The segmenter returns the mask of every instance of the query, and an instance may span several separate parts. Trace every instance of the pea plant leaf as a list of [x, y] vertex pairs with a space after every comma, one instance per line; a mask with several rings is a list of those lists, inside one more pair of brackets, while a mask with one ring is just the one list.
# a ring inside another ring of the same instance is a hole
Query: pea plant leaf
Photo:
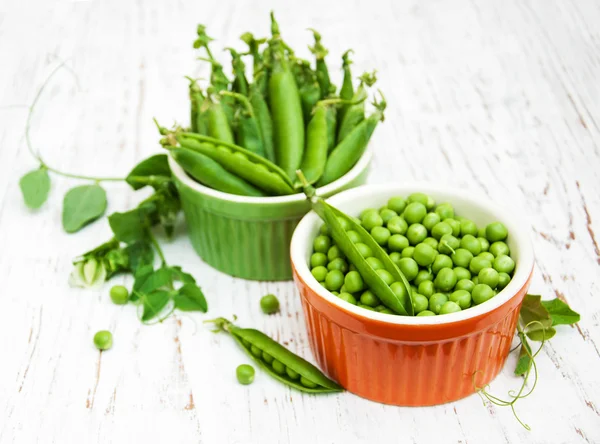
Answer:
[[128, 245], [125, 249], [129, 259], [129, 270], [135, 275], [139, 268], [147, 265], [152, 266], [154, 261], [154, 251], [150, 242], [145, 240], [139, 240]]
[[155, 210], [155, 205], [148, 203], [126, 212], [115, 212], [108, 217], [109, 224], [116, 238], [122, 242], [129, 243], [145, 239], [147, 238], [148, 228], [152, 225], [151, 221], [152, 215]]
[[541, 303], [546, 310], [547, 310], [551, 317], [553, 326], [560, 325], [571, 325], [576, 323], [580, 321], [580, 314], [571, 309], [569, 305], [557, 298], [546, 301], [541, 301]]
[[[527, 294], [524, 299], [520, 310], [519, 323], [523, 331], [525, 331], [530, 339], [535, 340], [542, 340], [544, 337], [544, 331], [550, 329], [552, 326], [552, 320], [549, 313], [541, 303], [541, 296], [537, 295], [531, 295]], [[553, 333], [548, 333], [552, 337]]]
[[552, 327], [542, 328], [535, 328], [535, 324], [533, 324], [527, 328], [526, 333], [527, 337], [531, 340], [541, 342], [552, 338], [556, 334], [556, 330]]
[[514, 372], [516, 376], [517, 375], [522, 376], [526, 374], [531, 364], [531, 360], [532, 350], [525, 336], [519, 335], [522, 342], [521, 345], [517, 365]]
[[148, 321], [158, 316], [162, 313], [166, 311], [165, 309], [167, 305], [171, 299], [171, 295], [169, 291], [165, 290], [156, 290], [146, 294], [144, 294], [142, 300], [143, 309], [141, 317], [142, 321]]
[[173, 297], [175, 306], [178, 309], [182, 311], [200, 311], [205, 313], [208, 309], [207, 301], [201, 289], [194, 283], [186, 283], [181, 287]]
[[43, 167], [29, 172], [20, 179], [19, 184], [25, 203], [29, 208], [34, 209], [40, 208], [47, 199], [50, 188], [50, 178], [46, 169]]
[[171, 289], [173, 281], [173, 275], [171, 270], [167, 267], [163, 267], [149, 272], [144, 272], [138, 276], [136, 275], [133, 288], [135, 292], [142, 294], [146, 294], [159, 289], [164, 288]]
[[133, 168], [126, 178], [126, 182], [135, 190], [141, 189], [145, 186], [150, 185], [155, 187], [159, 186], [163, 183], [170, 180], [171, 176], [171, 172], [168, 162], [168, 158], [166, 154], [158, 154], [145, 159]]
[[68, 233], [73, 233], [78, 231], [85, 226], [103, 215], [107, 206], [106, 191], [100, 186], [95, 184], [93, 185], [83, 185], [70, 189], [65, 195], [63, 203], [62, 221], [64, 230]]

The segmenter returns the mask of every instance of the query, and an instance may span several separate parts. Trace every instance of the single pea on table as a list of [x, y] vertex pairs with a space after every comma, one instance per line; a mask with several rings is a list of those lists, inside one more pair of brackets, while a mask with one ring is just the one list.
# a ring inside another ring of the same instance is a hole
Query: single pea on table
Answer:
[[409, 295], [415, 316], [431, 316], [455, 313], [486, 302], [492, 298], [509, 284], [516, 265], [507, 242], [510, 233], [502, 222], [496, 221], [480, 227], [463, 215], [457, 214], [449, 201], [437, 205], [432, 197], [422, 193], [414, 193], [406, 198], [399, 196], [390, 198], [386, 205], [378, 209], [370, 208], [363, 210], [357, 218], [348, 217], [357, 222], [366, 232], [362, 234], [351, 227], [347, 219], [337, 217], [348, 239], [360, 254], [351, 261], [341, 250], [350, 251], [346, 245], [338, 245], [332, 237], [331, 227], [325, 222], [313, 242], [313, 252], [309, 261], [311, 273], [322, 286], [344, 301], [362, 308], [389, 314], [404, 314], [388, 305], [389, 295], [382, 295], [382, 288], [370, 288], [360, 271], [377, 274], [378, 286], [383, 283], [383, 290], [389, 289], [400, 298], [405, 297], [406, 288], [392, 276], [393, 272], [381, 261], [381, 250], [410, 284]]

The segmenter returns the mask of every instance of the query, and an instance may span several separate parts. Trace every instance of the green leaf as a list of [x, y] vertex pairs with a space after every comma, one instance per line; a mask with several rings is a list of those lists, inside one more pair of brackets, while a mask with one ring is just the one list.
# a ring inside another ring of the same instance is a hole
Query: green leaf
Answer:
[[150, 242], [144, 240], [140, 240], [132, 243], [125, 248], [125, 252], [128, 254], [129, 260], [129, 268], [135, 276], [137, 270], [141, 267], [149, 265], [152, 266], [154, 261], [154, 251]]
[[104, 214], [107, 205], [106, 192], [101, 186], [96, 184], [92, 185], [85, 185], [76, 187], [69, 190], [66, 194], [63, 203], [62, 221], [64, 230], [68, 233], [74, 233]]
[[156, 290], [163, 288], [171, 289], [173, 281], [173, 274], [170, 268], [164, 267], [150, 273], [148, 273], [136, 278], [134, 284], [134, 290], [143, 294], [147, 294]]
[[532, 361], [531, 360], [532, 351], [525, 337], [519, 335], [522, 341], [519, 356], [515, 370], [515, 375], [525, 375], [529, 369]]
[[196, 282], [195, 278], [190, 274], [184, 272], [180, 266], [172, 266], [170, 268], [173, 274], [174, 279], [179, 281], [185, 284], [192, 283], [190, 284], [195, 284]]
[[552, 338], [556, 334], [556, 330], [552, 327], [541, 329], [542, 328], [537, 329], [528, 329], [526, 332], [527, 337], [532, 340], [541, 342]]
[[576, 323], [580, 321], [580, 314], [572, 310], [569, 305], [557, 298], [547, 301], [541, 301], [541, 303], [548, 312], [552, 320], [552, 326], [561, 325], [571, 325]]
[[170, 292], [165, 290], [157, 290], [150, 293], [144, 295], [142, 299], [143, 308], [142, 317], [141, 316], [142, 321], [147, 321], [152, 319], [160, 314], [163, 310], [171, 298]]
[[206, 312], [208, 308], [207, 302], [201, 289], [195, 283], [188, 283], [183, 285], [174, 296], [175, 309], [176, 308], [182, 311], [197, 311]]
[[126, 182], [135, 190], [140, 189], [147, 185], [157, 186], [166, 181], [170, 180], [171, 174], [170, 168], [168, 162], [168, 158], [166, 154], [158, 154], [145, 159], [133, 168], [126, 178]]
[[155, 209], [154, 205], [148, 203], [126, 212], [118, 212], [111, 214], [108, 218], [109, 224], [116, 238], [123, 242], [130, 243], [147, 238], [147, 230], [152, 224], [151, 220], [152, 214]]
[[20, 179], [19, 184], [25, 203], [29, 208], [36, 209], [40, 207], [47, 199], [50, 188], [50, 178], [46, 169], [44, 168], [40, 168], [29, 172]]
[[523, 327], [524, 327], [530, 324], [529, 330], [548, 328], [552, 327], [552, 320], [549, 313], [541, 303], [541, 296], [537, 295], [531, 295], [527, 294], [523, 301], [520, 312], [520, 320]]

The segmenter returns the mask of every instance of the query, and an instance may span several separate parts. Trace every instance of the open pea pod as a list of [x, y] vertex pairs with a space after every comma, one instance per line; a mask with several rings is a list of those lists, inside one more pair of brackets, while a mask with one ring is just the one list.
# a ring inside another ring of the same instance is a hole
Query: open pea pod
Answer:
[[260, 367], [271, 376], [284, 384], [304, 392], [313, 393], [330, 393], [343, 391], [343, 388], [326, 376], [316, 367], [258, 330], [238, 327], [222, 317], [208, 322], [214, 323], [218, 329], [230, 333], [235, 340], [253, 360]]

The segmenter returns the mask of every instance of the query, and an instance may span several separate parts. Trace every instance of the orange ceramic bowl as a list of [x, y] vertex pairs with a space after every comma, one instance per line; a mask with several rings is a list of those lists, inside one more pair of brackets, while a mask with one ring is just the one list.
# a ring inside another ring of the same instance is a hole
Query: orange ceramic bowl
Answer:
[[349, 391], [368, 399], [383, 403], [407, 406], [422, 406], [440, 404], [463, 398], [489, 382], [498, 374], [508, 355], [514, 335], [520, 306], [528, 288], [533, 270], [534, 258], [527, 225], [520, 221], [517, 213], [498, 207], [485, 198], [474, 196], [472, 192], [436, 187], [426, 184], [364, 186], [343, 192], [329, 199], [330, 203], [350, 215], [357, 216], [362, 209], [382, 207], [392, 196], [406, 196], [414, 192], [423, 192], [433, 197], [437, 202], [450, 202], [454, 207], [457, 215], [469, 218], [479, 226], [495, 221], [502, 221], [509, 230], [508, 244], [516, 264], [514, 275], [508, 286], [487, 302], [461, 312], [431, 317], [413, 317], [384, 314], [365, 310], [342, 300], [323, 288], [311, 274], [308, 264], [312, 249], [312, 243], [323, 221], [313, 212], [308, 213], [297, 226], [291, 242], [291, 258], [294, 277], [300, 293], [312, 351], [320, 367]]

